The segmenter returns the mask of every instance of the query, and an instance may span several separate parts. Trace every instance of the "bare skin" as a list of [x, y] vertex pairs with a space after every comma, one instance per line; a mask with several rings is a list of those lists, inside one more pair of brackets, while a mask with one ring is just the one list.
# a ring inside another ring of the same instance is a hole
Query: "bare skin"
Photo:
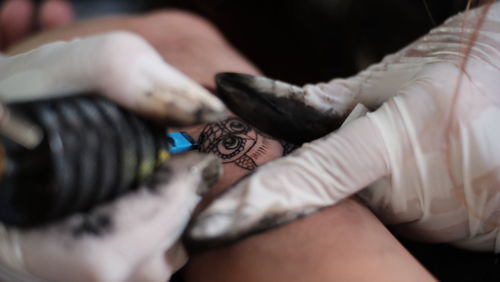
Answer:
[[[245, 239], [233, 245], [193, 256], [184, 273], [186, 281], [403, 281], [434, 281], [433, 277], [416, 261], [366, 208], [354, 199], [348, 199], [337, 205], [277, 229]], [[141, 16], [111, 18], [80, 23], [42, 33], [28, 39], [8, 51], [12, 54], [22, 52], [48, 42], [120, 29], [136, 32], [148, 40], [162, 55], [167, 61], [209, 89], [214, 89], [213, 77], [217, 72], [230, 71], [258, 74], [258, 70], [227, 43], [213, 26], [201, 18], [180, 11], [168, 11]], [[283, 144], [250, 128], [240, 131], [242, 125], [238, 123], [223, 125], [233, 129], [206, 142], [205, 150], [225, 157], [225, 172], [220, 182], [212, 192], [212, 196], [219, 193], [257, 166], [282, 155], [284, 151]], [[191, 134], [197, 138], [207, 132], [207, 124], [190, 130]], [[229, 152], [237, 143], [237, 137], [245, 140], [243, 149], [233, 154]], [[223, 147], [213, 145], [222, 140]]]
[[4, 50], [17, 43], [28, 36], [38, 31], [37, 29], [46, 30], [67, 25], [73, 21], [73, 10], [71, 4], [66, 0], [46, 0], [38, 7], [30, 0], [5, 0], [0, 8], [0, 50]]
[[338, 205], [324, 210], [313, 215], [282, 227], [241, 241], [234, 245], [214, 250], [192, 257], [184, 273], [187, 281], [261, 281], [285, 281], [289, 282], [308, 281], [435, 281], [396, 240], [378, 220], [367, 209], [354, 199], [348, 199]]

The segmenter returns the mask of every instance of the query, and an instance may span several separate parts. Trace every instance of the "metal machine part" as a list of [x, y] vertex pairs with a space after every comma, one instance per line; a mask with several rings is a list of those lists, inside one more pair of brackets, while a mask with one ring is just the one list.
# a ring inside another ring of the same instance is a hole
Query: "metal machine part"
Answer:
[[153, 173], [160, 160], [165, 158], [169, 144], [165, 129], [148, 122], [102, 98], [94, 96], [81, 96], [51, 100], [7, 105], [12, 114], [38, 126], [43, 130], [43, 140], [34, 148], [28, 148], [6, 136], [0, 136], [3, 155], [0, 183], [0, 221], [12, 225], [23, 227], [29, 227], [53, 221], [78, 212], [84, 212], [102, 203], [107, 202], [137, 187]]

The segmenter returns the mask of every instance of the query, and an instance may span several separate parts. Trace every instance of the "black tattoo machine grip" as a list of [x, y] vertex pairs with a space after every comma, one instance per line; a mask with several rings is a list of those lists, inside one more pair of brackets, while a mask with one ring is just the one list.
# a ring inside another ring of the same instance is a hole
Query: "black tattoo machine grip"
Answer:
[[9, 105], [10, 112], [41, 127], [44, 135], [41, 143], [35, 149], [28, 149], [5, 137], [1, 137], [1, 148], [3, 153], [0, 186], [0, 222], [21, 227], [30, 227], [53, 221], [78, 212], [84, 212], [102, 203], [110, 201], [135, 188], [152, 174], [162, 155], [166, 154], [167, 143], [165, 129], [144, 120], [103, 98], [91, 95]]

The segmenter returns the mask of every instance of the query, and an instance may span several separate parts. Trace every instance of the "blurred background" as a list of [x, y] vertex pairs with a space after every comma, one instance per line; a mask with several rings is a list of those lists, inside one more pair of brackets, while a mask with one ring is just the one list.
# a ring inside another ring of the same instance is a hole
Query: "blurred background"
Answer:
[[383, 56], [399, 49], [425, 33], [433, 26], [433, 22], [440, 23], [449, 16], [463, 9], [466, 4], [466, 0], [405, 0], [263, 0], [242, 1], [220, 0], [172, 0], [170, 5], [186, 8], [207, 17], [217, 25], [236, 47], [242, 51], [269, 76], [298, 84], [328, 80], [334, 77], [351, 75], [370, 64], [380, 60]]
[[85, 19], [117, 14], [142, 12], [160, 8], [181, 8], [200, 14], [216, 24], [229, 40], [266, 74], [271, 77], [298, 84], [328, 80], [334, 77], [351, 75], [421, 36], [451, 15], [463, 10], [468, 0], [278, 0], [98, 0], [73, 0], [77, 18]]
[[[73, 0], [77, 19], [87, 19], [117, 14], [125, 14], [138, 13], [161, 8], [179, 8], [200, 14], [211, 21], [220, 29], [230, 42], [253, 62], [268, 76], [285, 81], [298, 84], [326, 81], [336, 77], [344, 77], [352, 75], [386, 55], [396, 51], [427, 32], [450, 16], [465, 9], [468, 0], [275, 0], [103, 0]], [[400, 240], [440, 281], [500, 281], [500, 255], [466, 252], [444, 245], [434, 245], [422, 244]]]

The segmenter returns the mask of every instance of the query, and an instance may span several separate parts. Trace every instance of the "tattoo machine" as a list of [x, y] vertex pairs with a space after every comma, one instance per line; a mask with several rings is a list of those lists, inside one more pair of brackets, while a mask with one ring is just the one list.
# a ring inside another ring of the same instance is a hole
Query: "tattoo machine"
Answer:
[[196, 148], [195, 142], [186, 134], [181, 132], [167, 133], [165, 128], [144, 120], [103, 98], [92, 95], [14, 104], [0, 107], [0, 222], [21, 227], [29, 227], [53, 221], [78, 212], [84, 212], [102, 203], [112, 200], [144, 183], [160, 163], [168, 159], [169, 153], [177, 153]]

